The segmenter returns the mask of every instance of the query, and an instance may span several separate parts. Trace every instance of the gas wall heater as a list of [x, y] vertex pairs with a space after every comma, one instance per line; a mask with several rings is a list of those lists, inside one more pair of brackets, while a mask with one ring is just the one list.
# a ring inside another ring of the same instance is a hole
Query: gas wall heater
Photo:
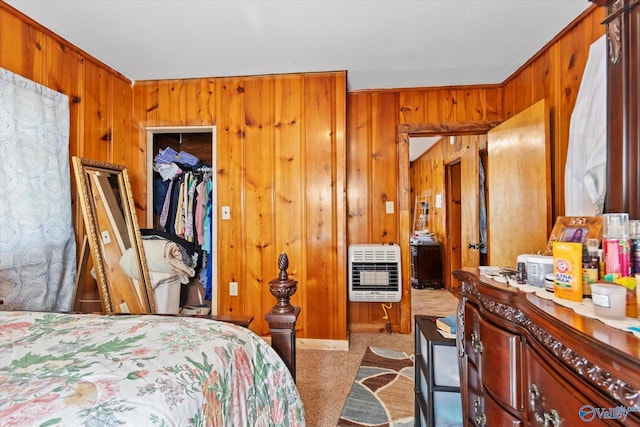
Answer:
[[348, 247], [349, 293], [349, 300], [355, 302], [397, 302], [401, 300], [401, 276], [400, 251], [399, 244], [353, 244]]

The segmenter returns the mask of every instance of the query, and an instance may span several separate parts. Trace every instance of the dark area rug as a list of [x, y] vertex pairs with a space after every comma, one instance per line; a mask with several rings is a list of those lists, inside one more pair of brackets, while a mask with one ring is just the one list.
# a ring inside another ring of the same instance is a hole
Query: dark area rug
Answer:
[[377, 347], [369, 347], [366, 351], [349, 394], [342, 410], [337, 426], [342, 427], [364, 426], [373, 427], [406, 427], [414, 425], [414, 355], [409, 356], [405, 353]]

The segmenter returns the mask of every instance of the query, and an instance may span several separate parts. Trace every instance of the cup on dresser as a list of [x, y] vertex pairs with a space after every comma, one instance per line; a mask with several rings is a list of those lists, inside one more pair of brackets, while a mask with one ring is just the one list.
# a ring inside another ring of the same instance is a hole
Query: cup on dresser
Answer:
[[613, 320], [624, 320], [626, 309], [626, 289], [624, 286], [612, 283], [595, 282], [591, 285], [592, 293], [592, 299], [594, 307], [594, 313], [598, 316]]

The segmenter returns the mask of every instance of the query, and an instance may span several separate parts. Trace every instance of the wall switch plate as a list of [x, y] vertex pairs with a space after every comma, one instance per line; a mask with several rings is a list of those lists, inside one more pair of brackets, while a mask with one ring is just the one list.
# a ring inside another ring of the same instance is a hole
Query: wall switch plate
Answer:
[[231, 219], [230, 206], [222, 206], [221, 211], [221, 219], [224, 220], [229, 220]]
[[386, 210], [386, 214], [393, 214], [394, 212], [394, 202], [392, 201], [386, 201], [385, 204]]
[[229, 295], [232, 296], [238, 296], [238, 283], [236, 282], [229, 282]]

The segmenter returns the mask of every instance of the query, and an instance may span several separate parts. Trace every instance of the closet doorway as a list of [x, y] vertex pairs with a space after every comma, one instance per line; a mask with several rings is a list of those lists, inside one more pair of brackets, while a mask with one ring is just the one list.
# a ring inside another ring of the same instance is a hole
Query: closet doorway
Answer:
[[[211, 182], [211, 190], [209, 196], [212, 203], [210, 226], [211, 251], [209, 257], [211, 264], [210, 272], [211, 290], [211, 314], [217, 314], [218, 264], [217, 237], [217, 186], [216, 161], [216, 126], [190, 126], [188, 127], [146, 127], [147, 151], [146, 165], [147, 169], [147, 214], [146, 223], [148, 228], [161, 229], [159, 222], [159, 216], [155, 205], [157, 201], [154, 198], [156, 177], [154, 173], [154, 159], [160, 150], [170, 148], [177, 152], [186, 152], [196, 157], [204, 165], [200, 168], [209, 171]], [[198, 269], [187, 288], [186, 294], [182, 295], [181, 302], [188, 304], [208, 303], [205, 299], [205, 287], [199, 282], [200, 269]], [[202, 265], [199, 259], [198, 266]]]

